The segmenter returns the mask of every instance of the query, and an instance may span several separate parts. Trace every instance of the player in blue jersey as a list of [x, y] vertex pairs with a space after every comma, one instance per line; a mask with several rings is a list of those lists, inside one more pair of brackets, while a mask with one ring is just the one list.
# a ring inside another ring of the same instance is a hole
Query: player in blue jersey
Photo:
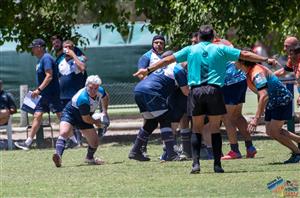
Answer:
[[133, 75], [142, 77], [153, 71], [176, 61], [179, 62], [188, 62], [188, 83], [191, 88], [192, 94], [192, 109], [193, 132], [191, 140], [192, 144], [192, 151], [193, 161], [191, 174], [200, 173], [200, 161], [201, 135], [203, 128], [205, 115], [207, 115], [209, 119], [214, 159], [214, 163], [213, 168], [216, 173], [223, 173], [224, 171], [221, 165], [222, 145], [222, 140], [219, 127], [222, 116], [226, 113], [226, 110], [221, 88], [223, 86], [226, 72], [226, 63], [229, 61], [237, 61], [240, 57], [240, 59], [258, 62], [266, 61], [273, 64], [279, 64], [276, 60], [260, 56], [250, 52], [240, 50], [223, 45], [212, 44], [214, 37], [214, 31], [212, 27], [207, 25], [200, 26], [199, 35], [199, 44], [188, 46], [177, 52], [173, 55], [164, 58], [146, 69], [141, 69]]
[[[60, 97], [63, 108], [76, 92], [81, 88], [83, 88], [87, 77], [87, 75], [85, 63], [87, 59], [86, 55], [77, 47], [76, 47], [72, 41], [68, 41], [64, 44], [62, 37], [58, 35], [51, 36], [52, 48], [56, 57], [55, 62], [59, 69], [60, 85], [61, 93]], [[74, 129], [74, 135], [72, 135], [67, 143], [66, 147], [71, 148], [75, 147], [80, 143], [81, 139], [81, 133], [76, 129]], [[76, 81], [76, 86], [75, 84], [69, 85], [69, 83], [65, 83], [64, 79], [72, 79], [70, 82], [74, 80]], [[82, 71], [78, 72], [78, 70], [74, 70], [75, 64], [72, 63], [72, 59], [76, 63]], [[74, 75], [72, 74], [77, 73]]]
[[62, 163], [62, 157], [65, 147], [66, 139], [69, 138], [73, 131], [73, 127], [79, 128], [81, 133], [86, 137], [88, 143], [88, 147], [85, 162], [89, 164], [100, 165], [104, 163], [103, 161], [99, 159], [94, 157], [94, 153], [95, 153], [99, 144], [99, 139], [96, 131], [93, 125], [94, 125], [98, 128], [101, 128], [103, 124], [108, 124], [103, 122], [104, 119], [95, 119], [91, 116], [94, 113], [101, 103], [102, 108], [102, 112], [107, 119], [108, 117], [107, 111], [109, 102], [109, 97], [107, 93], [101, 85], [101, 79], [96, 75], [92, 75], [87, 78], [86, 82], [85, 87], [79, 90], [73, 97], [71, 101], [67, 104], [62, 113], [60, 125], [60, 134], [56, 143], [56, 152], [53, 156], [53, 161], [56, 167], [60, 167]]
[[[160, 35], [157, 35], [153, 37], [152, 42], [152, 48], [147, 52], [140, 57], [137, 64], [138, 69], [142, 68], [146, 68], [160, 60], [163, 57], [161, 57], [164, 51], [165, 45], [165, 39], [164, 37]], [[144, 144], [141, 149], [145, 156], [147, 156], [147, 144]], [[141, 81], [144, 78], [140, 78]]]
[[[226, 65], [226, 74], [224, 84], [222, 88], [227, 113], [223, 117], [222, 121], [223, 121], [226, 128], [229, 144], [230, 142], [230, 150], [227, 154], [222, 157], [222, 160], [238, 159], [242, 157], [239, 147], [237, 139], [237, 128], [245, 140], [246, 151], [247, 151], [246, 158], [253, 158], [257, 152], [255, 147], [253, 145], [251, 136], [247, 130], [247, 121], [242, 114], [242, 108], [245, 101], [246, 94], [247, 88], [246, 76], [244, 72], [240, 70], [236, 69], [236, 66], [234, 62], [228, 62]], [[234, 46], [228, 41], [224, 39], [219, 38], [215, 38], [213, 43], [218, 44], [226, 45], [230, 47]]]
[[32, 54], [38, 58], [38, 62], [36, 66], [36, 73], [37, 87], [32, 93], [33, 98], [41, 95], [42, 97], [34, 110], [34, 117], [31, 130], [29, 136], [25, 142], [20, 143], [16, 142], [15, 146], [24, 150], [28, 150], [39, 128], [42, 121], [42, 116], [44, 112], [49, 112], [50, 110], [57, 115], [59, 119], [62, 108], [60, 102], [59, 96], [60, 94], [59, 90], [58, 73], [58, 69], [56, 65], [52, 56], [45, 51], [46, 43], [41, 39], [35, 39], [29, 47], [32, 48]]
[[184, 95], [188, 95], [189, 90], [187, 84], [186, 74], [184, 70], [179, 64], [173, 64], [167, 67], [156, 71], [151, 74], [146, 78], [138, 83], [134, 90], [135, 100], [145, 121], [143, 126], [139, 131], [138, 135], [132, 148], [129, 154], [129, 159], [134, 159], [140, 161], [148, 161], [151, 159], [142, 154], [141, 147], [147, 142], [149, 137], [156, 128], [160, 123], [161, 136], [166, 148], [166, 161], [180, 160], [179, 156], [174, 150], [175, 141], [174, 136], [172, 132], [171, 125], [171, 118], [169, 109], [168, 98], [176, 89], [177, 85], [180, 87]]
[[60, 94], [60, 98], [63, 105], [64, 106], [69, 102], [78, 90], [84, 87], [86, 79], [86, 66], [84, 58], [80, 56], [79, 57], [75, 54], [74, 49], [74, 45], [72, 41], [68, 40], [64, 41], [63, 45], [65, 52], [64, 60], [63, 58], [58, 65], [59, 72]]

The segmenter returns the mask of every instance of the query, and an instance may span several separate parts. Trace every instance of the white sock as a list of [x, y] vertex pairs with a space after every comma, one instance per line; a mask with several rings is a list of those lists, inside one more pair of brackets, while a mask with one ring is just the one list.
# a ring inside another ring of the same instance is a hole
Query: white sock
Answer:
[[78, 144], [78, 142], [75, 136], [74, 135], [69, 138], [75, 143]]
[[32, 144], [33, 139], [29, 137], [28, 137], [26, 141], [25, 140], [25, 144], [29, 146], [30, 145]]

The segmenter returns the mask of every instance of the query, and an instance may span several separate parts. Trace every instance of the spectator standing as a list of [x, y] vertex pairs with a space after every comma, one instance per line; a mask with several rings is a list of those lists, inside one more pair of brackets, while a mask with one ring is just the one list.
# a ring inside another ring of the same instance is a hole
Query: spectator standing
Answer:
[[21, 143], [15, 142], [15, 146], [24, 150], [29, 150], [32, 143], [33, 139], [37, 132], [40, 126], [42, 121], [42, 117], [43, 113], [51, 111], [56, 114], [60, 120], [60, 114], [62, 110], [59, 97], [60, 93], [59, 89], [58, 74], [58, 69], [53, 58], [50, 54], [45, 51], [46, 44], [43, 40], [39, 38], [32, 41], [31, 45], [29, 46], [32, 50], [33, 55], [37, 57], [38, 61], [36, 67], [36, 71], [37, 87], [32, 93], [31, 97], [35, 98], [40, 95], [42, 96], [34, 110], [34, 116], [32, 124], [32, 127], [30, 131], [29, 136], [26, 141]]

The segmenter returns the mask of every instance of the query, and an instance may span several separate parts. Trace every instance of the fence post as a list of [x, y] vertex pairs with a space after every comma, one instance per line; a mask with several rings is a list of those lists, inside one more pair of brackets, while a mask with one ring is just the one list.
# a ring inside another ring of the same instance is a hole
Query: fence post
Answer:
[[287, 89], [291, 92], [293, 97], [292, 108], [292, 118], [293, 119], [289, 120], [288, 119], [287, 126], [288, 131], [293, 132], [295, 132], [295, 121], [294, 106], [294, 84], [292, 83], [287, 83], [286, 85]]
[[[24, 98], [28, 91], [28, 85], [20, 85], [20, 109], [21, 109], [23, 102]], [[27, 114], [26, 112], [21, 110], [20, 113], [21, 113], [20, 122], [20, 126], [23, 127], [27, 125], [28, 123], [27, 117], [26, 114]]]

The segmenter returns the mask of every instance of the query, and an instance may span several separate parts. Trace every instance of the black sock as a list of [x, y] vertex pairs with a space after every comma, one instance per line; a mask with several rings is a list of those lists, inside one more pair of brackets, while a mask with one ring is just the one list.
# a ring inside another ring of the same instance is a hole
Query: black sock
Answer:
[[247, 149], [252, 146], [253, 146], [252, 141], [253, 140], [247, 140], [249, 141], [245, 141], [245, 145]]
[[202, 137], [200, 133], [195, 133], [193, 132], [191, 136], [192, 152], [193, 164], [200, 164], [199, 161], [200, 157], [201, 141]]
[[163, 142], [164, 142], [167, 154], [168, 158], [169, 157], [173, 156], [177, 154], [174, 150], [175, 140], [174, 141], [174, 136], [172, 132], [172, 129], [169, 127], [163, 127], [165, 128], [161, 128], [161, 135]]
[[214, 165], [218, 165], [221, 166], [222, 147], [222, 138], [220, 133], [213, 133], [215, 134], [211, 134], [212, 140], [212, 144], [214, 159]]
[[90, 146], [88, 146], [86, 158], [89, 159], [93, 159], [94, 157], [94, 153], [96, 152], [97, 148], [93, 148]]
[[148, 145], [147, 144], [150, 134], [142, 128], [139, 130], [139, 134], [138, 134], [133, 147], [131, 151], [131, 152], [135, 153], [139, 153], [143, 152], [141, 150], [142, 146]]
[[231, 150], [237, 153], [240, 153], [239, 148], [239, 147], [238, 143], [234, 144], [230, 144], [230, 146]]
[[189, 156], [191, 156], [191, 133], [190, 129], [182, 129], [180, 132], [181, 137], [182, 147], [183, 152], [187, 154]]

